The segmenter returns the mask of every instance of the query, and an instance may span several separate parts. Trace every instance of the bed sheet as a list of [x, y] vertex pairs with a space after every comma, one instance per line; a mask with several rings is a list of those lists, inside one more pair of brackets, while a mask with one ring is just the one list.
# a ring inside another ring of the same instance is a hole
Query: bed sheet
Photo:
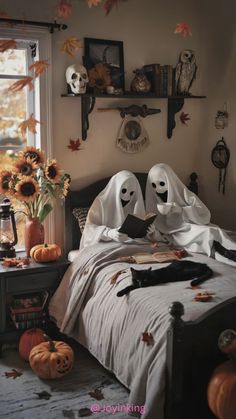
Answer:
[[[236, 295], [236, 272], [234, 267], [229, 266], [200, 254], [189, 255], [185, 260], [207, 263], [212, 269], [214, 273], [213, 277], [202, 284], [201, 290], [207, 290], [215, 294], [213, 300], [206, 303], [196, 302], [192, 300], [197, 291], [189, 288], [189, 281], [172, 283], [134, 290], [128, 296], [116, 297], [117, 292], [131, 284], [130, 266], [143, 270], [150, 266], [154, 269], [168, 265], [168, 263], [139, 265], [127, 263], [119, 260], [120, 257], [150, 250], [150, 245], [123, 245], [115, 243], [102, 243], [81, 250], [78, 255], [68, 269], [59, 287], [50, 302], [49, 309], [50, 316], [54, 318], [61, 331], [74, 338], [87, 348], [99, 361], [106, 368], [114, 373], [117, 377], [130, 391], [129, 404], [145, 406], [142, 419], [164, 419], [166, 340], [166, 335], [170, 320], [168, 309], [172, 301], [179, 301], [183, 303], [185, 310], [183, 320], [194, 320], [211, 308], [225, 300]], [[148, 333], [152, 335], [154, 341], [149, 345], [143, 341], [143, 333]], [[118, 277], [116, 282], [111, 280], [118, 271], [123, 271]]]

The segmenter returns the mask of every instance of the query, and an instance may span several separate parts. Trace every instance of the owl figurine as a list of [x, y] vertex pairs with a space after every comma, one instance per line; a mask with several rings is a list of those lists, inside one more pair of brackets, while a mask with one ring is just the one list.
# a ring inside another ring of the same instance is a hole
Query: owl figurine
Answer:
[[180, 54], [178, 64], [177, 62], [175, 73], [175, 84], [176, 94], [179, 95], [190, 95], [189, 91], [191, 86], [193, 82], [196, 77], [196, 73], [197, 69], [195, 54], [193, 50], [183, 50]]

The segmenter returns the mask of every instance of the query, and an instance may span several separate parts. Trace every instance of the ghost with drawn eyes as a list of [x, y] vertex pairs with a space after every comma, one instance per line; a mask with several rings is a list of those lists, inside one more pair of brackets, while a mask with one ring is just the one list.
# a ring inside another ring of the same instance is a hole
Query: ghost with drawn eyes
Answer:
[[114, 175], [110, 180], [105, 188], [95, 199], [89, 210], [85, 226], [80, 245], [80, 248], [103, 241], [111, 241], [124, 242], [130, 238], [127, 235], [118, 231], [123, 222], [128, 214], [133, 214], [141, 218], [145, 216], [145, 210], [141, 188], [137, 179], [133, 173], [126, 170], [123, 170]]
[[156, 226], [162, 233], [171, 234], [180, 231], [184, 231], [189, 229], [189, 223], [200, 224], [208, 224], [210, 220], [210, 212], [201, 200], [183, 184], [172, 169], [166, 164], [160, 163], [151, 168], [148, 174], [146, 189], [146, 199], [145, 197], [147, 211], [158, 211], [158, 216], [156, 219]]

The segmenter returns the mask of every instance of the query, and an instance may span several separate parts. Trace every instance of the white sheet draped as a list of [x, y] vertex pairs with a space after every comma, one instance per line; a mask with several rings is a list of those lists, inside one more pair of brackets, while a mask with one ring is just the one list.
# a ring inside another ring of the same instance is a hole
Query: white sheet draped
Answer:
[[[171, 236], [173, 243], [182, 247], [189, 251], [203, 253], [208, 256], [213, 255], [212, 250], [212, 244], [214, 240], [219, 242], [227, 249], [236, 249], [236, 243], [226, 232], [218, 226], [210, 223], [211, 213], [197, 195], [190, 191], [186, 187], [168, 165], [161, 163], [153, 166], [149, 171], [146, 188], [146, 209], [148, 212], [153, 211], [157, 211], [158, 215], [155, 222], [156, 228], [162, 232]], [[159, 194], [166, 193], [166, 202], [163, 202]], [[224, 258], [224, 262], [236, 266], [236, 263]], [[219, 257], [216, 253], [215, 258]]]

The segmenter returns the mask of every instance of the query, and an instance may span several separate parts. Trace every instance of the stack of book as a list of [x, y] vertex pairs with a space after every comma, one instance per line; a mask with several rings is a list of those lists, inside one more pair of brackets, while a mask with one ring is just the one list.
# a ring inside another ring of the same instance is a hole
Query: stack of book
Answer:
[[16, 328], [19, 330], [41, 326], [43, 326], [46, 322], [46, 315], [47, 315], [45, 307], [48, 297], [48, 292], [42, 292], [20, 295], [13, 296], [9, 305], [10, 316]]
[[171, 96], [173, 95], [175, 90], [174, 87], [174, 69], [171, 65], [149, 64], [143, 66], [144, 71], [146, 76], [150, 82], [151, 84], [151, 92], [155, 93], [158, 96]]

